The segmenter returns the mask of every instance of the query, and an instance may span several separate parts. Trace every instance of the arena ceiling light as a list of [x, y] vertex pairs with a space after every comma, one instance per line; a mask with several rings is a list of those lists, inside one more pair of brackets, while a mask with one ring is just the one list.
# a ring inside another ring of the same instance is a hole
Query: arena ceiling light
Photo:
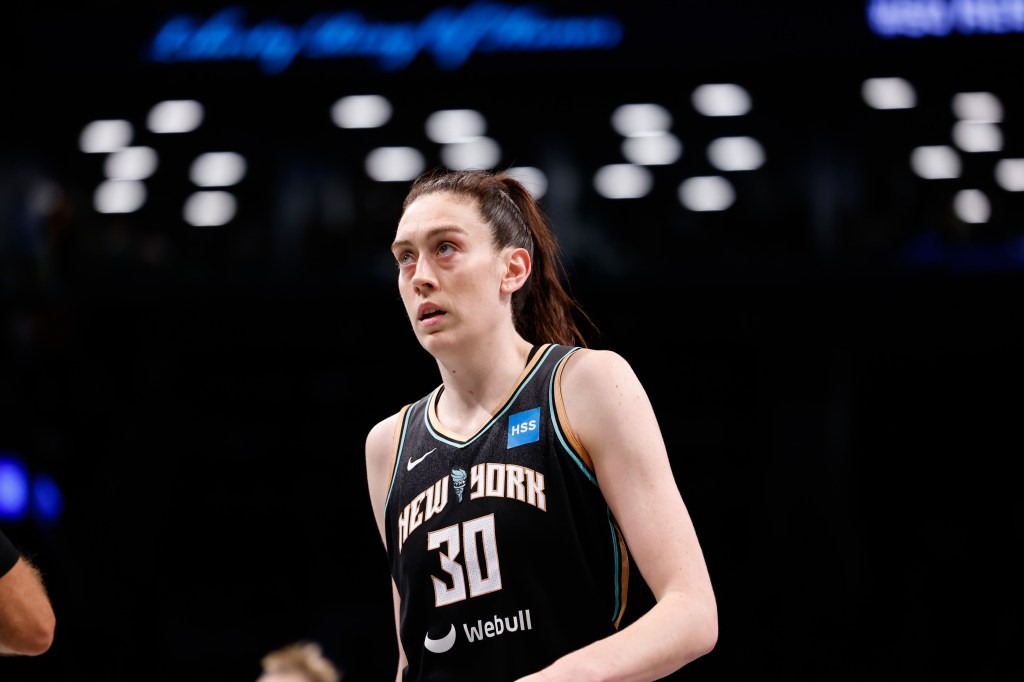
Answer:
[[740, 85], [733, 83], [711, 83], [701, 85], [695, 88], [691, 94], [691, 102], [697, 112], [707, 117], [732, 117], [748, 114], [752, 107], [752, 100], [748, 91]]
[[530, 166], [518, 166], [507, 169], [506, 173], [520, 181], [530, 192], [536, 200], [547, 194], [548, 182], [546, 174], [538, 168]]
[[412, 180], [424, 170], [426, 163], [423, 154], [415, 148], [406, 146], [392, 146], [388, 147], [379, 147], [371, 151], [367, 156], [364, 163], [364, 167], [367, 174], [373, 180], [383, 182], [406, 182]]
[[478, 138], [484, 135], [487, 131], [487, 123], [483, 113], [473, 109], [448, 109], [436, 111], [429, 115], [425, 122], [425, 131], [428, 139], [439, 144], [450, 144]]
[[482, 136], [473, 139], [450, 143], [443, 146], [440, 153], [442, 161], [448, 168], [458, 170], [481, 169], [494, 169], [501, 160], [501, 148], [495, 140]]
[[910, 82], [904, 78], [893, 76], [891, 77], [874, 77], [865, 79], [862, 83], [861, 90], [862, 98], [869, 107], [879, 110], [889, 110], [910, 109], [917, 106], [917, 96], [916, 91]]
[[1024, 191], [1024, 159], [1018, 158], [1012, 159], [1003, 159], [998, 162], [995, 167], [995, 178], [1000, 187], [1007, 191], [1014, 192], [1020, 192]]
[[950, 179], [959, 177], [961, 173], [961, 162], [959, 156], [953, 148], [947, 145], [927, 145], [917, 147], [911, 151], [911, 167], [918, 176], [924, 179]]
[[719, 176], [699, 176], [689, 178], [683, 181], [678, 188], [678, 197], [681, 204], [690, 211], [701, 212], [722, 211], [732, 206], [736, 198], [735, 190], [728, 180]]
[[111, 153], [127, 147], [131, 142], [135, 130], [129, 121], [121, 119], [102, 119], [92, 121], [84, 126], [79, 137], [79, 148], [86, 153]]
[[141, 181], [133, 180], [108, 179], [97, 186], [93, 196], [93, 205], [97, 212], [106, 214], [135, 212], [143, 206], [147, 198], [147, 191], [145, 186]]
[[951, 104], [953, 113], [959, 120], [994, 123], [1003, 122], [1003, 110], [1002, 103], [994, 93], [985, 91], [963, 92], [954, 95]]
[[105, 161], [104, 166], [105, 175], [110, 179], [129, 180], [143, 180], [151, 176], [158, 167], [158, 157], [155, 150], [146, 146], [134, 146], [121, 149], [110, 154]]
[[608, 164], [598, 169], [594, 176], [593, 183], [595, 190], [603, 197], [611, 199], [629, 199], [645, 197], [653, 188], [653, 177], [650, 171], [645, 167], [632, 164]]
[[222, 187], [234, 185], [241, 181], [247, 171], [247, 163], [245, 157], [235, 152], [225, 151], [223, 152], [208, 152], [198, 155], [191, 165], [189, 176], [191, 181], [196, 185], [202, 187]]
[[332, 106], [330, 112], [331, 118], [335, 125], [344, 129], [357, 129], [378, 128], [384, 125], [390, 120], [393, 113], [393, 107], [390, 101], [384, 96], [372, 94], [350, 95], [339, 98]]
[[968, 224], [978, 224], [988, 222], [991, 216], [991, 204], [987, 196], [981, 191], [977, 189], [965, 189], [957, 192], [954, 198], [954, 211], [959, 219]]
[[648, 134], [631, 136], [623, 140], [621, 150], [625, 159], [632, 163], [640, 165], [668, 165], [677, 161], [683, 153], [683, 145], [677, 137], [670, 132], [656, 132]]
[[168, 100], [159, 102], [151, 108], [147, 116], [147, 128], [151, 131], [158, 134], [171, 134], [192, 132], [200, 126], [205, 116], [205, 109], [201, 103], [192, 99]]
[[611, 125], [616, 132], [625, 137], [649, 135], [665, 133], [670, 129], [673, 122], [673, 118], [669, 110], [660, 104], [652, 103], [631, 103], [618, 106], [611, 115]]
[[188, 224], [198, 227], [217, 227], [225, 225], [232, 220], [237, 212], [237, 201], [231, 193], [220, 190], [206, 190], [193, 193], [186, 200], [183, 207], [183, 218]]
[[1001, 151], [1003, 147], [1003, 138], [1001, 130], [994, 123], [981, 121], [965, 120], [954, 124], [952, 135], [954, 143], [963, 151], [972, 153], [995, 152]]
[[750, 171], [761, 167], [765, 161], [765, 153], [762, 145], [754, 138], [747, 136], [719, 137], [708, 144], [707, 158], [714, 167], [722, 171]]

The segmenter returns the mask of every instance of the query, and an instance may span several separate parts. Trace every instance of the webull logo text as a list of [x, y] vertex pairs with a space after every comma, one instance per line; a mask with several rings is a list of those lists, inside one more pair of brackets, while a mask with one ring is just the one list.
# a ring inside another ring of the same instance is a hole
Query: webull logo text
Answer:
[[471, 643], [485, 638], [491, 638], [510, 632], [532, 630], [532, 625], [530, 611], [519, 610], [517, 614], [511, 617], [501, 617], [496, 615], [489, 621], [478, 620], [475, 626], [463, 623], [463, 627], [467, 640]]

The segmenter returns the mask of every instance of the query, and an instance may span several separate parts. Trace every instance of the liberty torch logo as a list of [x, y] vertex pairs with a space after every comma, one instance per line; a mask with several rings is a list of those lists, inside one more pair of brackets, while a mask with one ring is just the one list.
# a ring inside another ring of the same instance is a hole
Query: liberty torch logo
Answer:
[[463, 495], [467, 479], [467, 473], [464, 469], [454, 468], [451, 471], [451, 478], [453, 486], [459, 502], [463, 501]]

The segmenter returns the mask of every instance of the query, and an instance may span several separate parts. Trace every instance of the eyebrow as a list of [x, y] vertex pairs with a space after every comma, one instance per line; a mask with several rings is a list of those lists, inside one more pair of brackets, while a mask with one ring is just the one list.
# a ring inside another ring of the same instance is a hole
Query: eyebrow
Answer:
[[[454, 225], [443, 225], [430, 228], [425, 234], [425, 238], [429, 240], [434, 238], [438, 235], [453, 232], [461, 234], [469, 234], [462, 226]], [[391, 245], [392, 250], [398, 247], [404, 247], [412, 245], [412, 241], [406, 239], [396, 240]]]

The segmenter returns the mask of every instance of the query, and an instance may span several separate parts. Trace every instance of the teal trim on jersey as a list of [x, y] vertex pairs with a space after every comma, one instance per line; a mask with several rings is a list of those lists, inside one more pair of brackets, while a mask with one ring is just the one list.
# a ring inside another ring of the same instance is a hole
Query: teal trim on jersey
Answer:
[[[485, 433], [509, 411], [517, 398], [545, 363], [548, 357], [558, 344], [552, 344], [547, 348], [530, 373], [520, 384], [517, 390], [510, 397], [502, 409], [468, 441], [464, 442], [453, 441], [436, 432], [431, 426], [429, 416], [429, 406], [425, 409], [423, 418], [426, 429], [434, 438], [453, 447], [461, 449], [471, 444]], [[442, 386], [438, 386], [428, 397], [432, 397], [441, 390]]]
[[622, 597], [621, 574], [622, 558], [620, 554], [620, 544], [618, 538], [618, 533], [612, 515], [611, 509], [606, 507], [608, 521], [612, 536], [614, 564], [613, 566], [615, 602], [612, 617], [613, 624], [619, 618], [622, 607]]
[[[595, 473], [582, 460], [566, 439], [558, 420], [554, 392], [555, 380], [557, 373], [557, 366], [556, 371], [552, 372], [548, 387], [549, 397], [549, 408], [552, 426], [560, 444], [565, 452], [584, 474], [594, 485], [598, 485]], [[606, 511], [609, 525], [612, 547], [614, 586], [614, 607], [611, 619], [613, 623], [618, 619], [622, 605], [621, 564], [622, 559], [620, 551], [619, 535], [613, 520], [611, 509], [606, 504]], [[560, 359], [559, 364], [566, 362], [569, 357], [581, 348], [577, 346]]]
[[[411, 415], [417, 404], [412, 404], [403, 416], [402, 431], [397, 450], [395, 454], [395, 464], [393, 469], [392, 476], [385, 502], [384, 508], [386, 511], [390, 498], [400, 466], [401, 454], [404, 448], [404, 444]], [[425, 397], [420, 400], [425, 400]]]
[[521, 383], [519, 387], [499, 413], [469, 441], [462, 443], [448, 439], [437, 432], [431, 427], [429, 416], [429, 405], [435, 395], [441, 390], [442, 386], [438, 386], [426, 396], [410, 406], [403, 418], [402, 431], [395, 459], [395, 464], [385, 503], [386, 510], [396, 480], [401, 458], [410, 421], [412, 414], [420, 402], [426, 401], [423, 418], [426, 429], [434, 438], [455, 448], [462, 448], [469, 445], [485, 433], [508, 412], [518, 396], [525, 388], [544, 364], [549, 356], [558, 345], [553, 343], [547, 348], [530, 373]]
[[[557, 374], [557, 366], [556, 369], [551, 375], [548, 388], [549, 396], [549, 408], [553, 429], [558, 439], [564, 450], [591, 482], [597, 485], [596, 477], [572, 448], [565, 437], [557, 418], [557, 413], [554, 395], [554, 390], [555, 378]], [[577, 347], [566, 354], [559, 362], [559, 365], [563, 363], [573, 354], [580, 349]]]
[[433, 390], [428, 396], [426, 406], [424, 410], [423, 417], [424, 424], [428, 432], [436, 439], [454, 447], [463, 447], [460, 443], [448, 439], [432, 429], [429, 417], [430, 409], [430, 405], [434, 400], [434, 396], [440, 392], [443, 386], [443, 384]]

